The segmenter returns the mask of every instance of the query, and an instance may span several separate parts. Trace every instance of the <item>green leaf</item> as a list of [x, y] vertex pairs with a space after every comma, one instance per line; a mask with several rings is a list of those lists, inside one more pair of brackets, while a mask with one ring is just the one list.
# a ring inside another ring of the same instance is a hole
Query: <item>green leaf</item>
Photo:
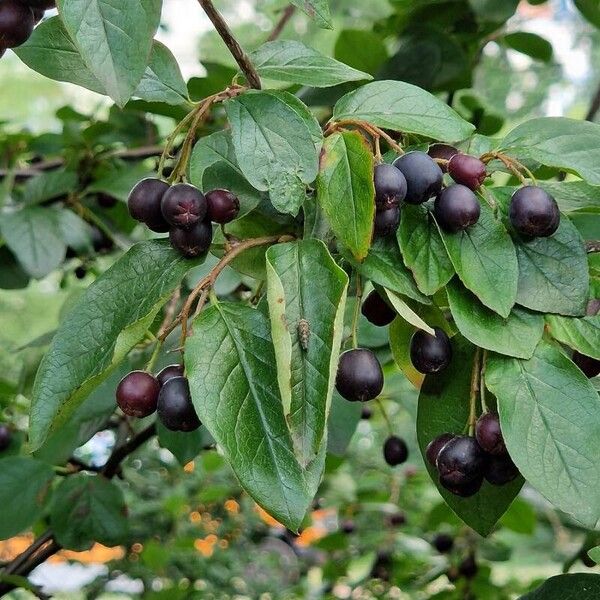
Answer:
[[471, 7], [479, 19], [484, 22], [501, 23], [509, 19], [515, 12], [520, 0], [504, 0], [500, 3], [495, 0], [468, 0]]
[[[449, 366], [441, 373], [426, 377], [421, 389], [418, 402], [417, 425], [418, 442], [424, 458], [426, 448], [429, 442], [441, 434], [447, 432], [461, 434], [469, 418], [469, 405], [471, 370], [475, 348], [459, 336], [452, 337], [453, 357]], [[426, 466], [431, 477], [435, 482], [441, 495], [453, 511], [468, 525], [484, 536], [490, 533], [499, 519], [506, 511], [518, 493], [523, 483], [522, 477], [500, 488], [484, 482], [480, 491], [470, 498], [462, 498], [447, 491], [439, 483], [436, 471], [425, 458]]]
[[99, 384], [143, 336], [161, 307], [181, 281], [188, 270], [199, 262], [185, 260], [169, 247], [168, 242], [155, 240], [135, 245], [88, 288], [67, 313], [39, 368], [34, 385], [30, 419], [30, 445], [32, 450], [39, 448], [50, 432], [64, 424], [93, 388]]
[[40, 204], [46, 201], [66, 196], [76, 188], [78, 182], [77, 173], [63, 169], [57, 170], [43, 173], [28, 180], [21, 192], [21, 195], [25, 204], [30, 205]]
[[147, 164], [141, 162], [139, 163], [130, 164], [120, 163], [107, 165], [100, 171], [96, 175], [97, 178], [90, 184], [86, 190], [87, 195], [97, 192], [105, 193], [126, 203], [131, 189], [142, 179], [156, 175], [149, 169]]
[[389, 330], [389, 343], [391, 352], [395, 362], [402, 371], [406, 377], [416, 388], [420, 388], [424, 379], [424, 375], [417, 371], [413, 365], [410, 356], [410, 341], [416, 330], [414, 326], [400, 318], [396, 318], [390, 325]]
[[196, 457], [210, 441], [209, 437], [204, 428], [201, 427], [191, 432], [182, 432], [169, 430], [157, 419], [157, 435], [160, 446], [170, 451], [175, 457], [181, 466], [184, 466]]
[[240, 169], [252, 186], [259, 190], [269, 191], [272, 204], [279, 211], [296, 215], [305, 198], [306, 185], [314, 181], [318, 171], [318, 156], [313, 139], [314, 119], [308, 112], [300, 113], [297, 99], [286, 92], [251, 91], [224, 103], [231, 127], [233, 144]]
[[85, 221], [71, 210], [64, 208], [56, 211], [56, 217], [60, 233], [65, 244], [78, 252], [85, 253], [93, 253], [93, 248], [92, 238], [93, 232], [92, 227]]
[[404, 265], [396, 240], [390, 236], [375, 239], [367, 257], [361, 264], [354, 260], [350, 255], [344, 256], [359, 273], [366, 278], [388, 289], [422, 303], [429, 304], [430, 300], [419, 292], [411, 273]]
[[546, 320], [547, 326], [550, 333], [555, 339], [587, 356], [600, 360], [600, 315], [577, 318], [565, 317], [554, 315], [547, 315]]
[[68, 33], [75, 43], [84, 62], [94, 76], [102, 85], [106, 92], [121, 108], [133, 94], [140, 82], [149, 63], [153, 37], [159, 25], [162, 5], [162, 0], [146, 0], [142, 3], [134, 2], [123, 3], [112, 0], [58, 0], [58, 6], [61, 18]]
[[545, 117], [528, 121], [518, 126], [509, 133], [501, 143], [501, 150], [509, 155], [522, 160], [532, 160], [548, 166], [559, 168], [578, 175], [593, 185], [600, 185], [600, 125], [592, 122], [558, 117]]
[[327, 452], [336, 456], [343, 456], [355, 432], [361, 418], [362, 406], [358, 403], [349, 402], [341, 397], [337, 392], [334, 392], [332, 400], [330, 415], [328, 425]]
[[542, 337], [544, 329], [544, 321], [542, 315], [533, 313], [519, 307], [514, 307], [506, 319], [502, 317], [493, 311], [482, 305], [474, 295], [463, 287], [458, 281], [454, 280], [448, 285], [447, 290], [450, 309], [456, 325], [463, 336], [474, 344], [483, 348], [503, 354], [520, 358], [531, 358], [538, 343]]
[[77, 474], [64, 479], [53, 495], [51, 515], [51, 526], [57, 540], [64, 548], [79, 551], [89, 549], [95, 541], [108, 546], [115, 546], [126, 540], [128, 532], [128, 522], [123, 494], [115, 484], [100, 475]]
[[257, 503], [290, 529], [297, 530], [316, 491], [317, 481], [311, 481], [310, 489], [305, 475], [296, 458], [291, 437], [287, 426], [279, 393], [274, 352], [268, 320], [260, 311], [238, 303], [219, 303], [203, 311], [194, 323], [193, 333], [186, 343], [185, 362], [193, 401], [198, 415], [229, 461], [241, 484]]
[[596, 528], [600, 520], [600, 473], [596, 467], [600, 462], [600, 447], [597, 442], [600, 431], [600, 415], [598, 411], [598, 394], [588, 379], [558, 348], [546, 342], [540, 342], [531, 360], [522, 360], [494, 355], [487, 360], [486, 385], [497, 398], [503, 436], [512, 458], [527, 481], [560, 510], [569, 514], [589, 528]]
[[577, 573], [571, 574], [559, 575], [552, 577], [547, 580], [537, 589], [523, 596], [518, 600], [590, 600], [595, 596], [600, 596], [600, 576], [592, 573]]
[[388, 57], [386, 46], [382, 36], [372, 31], [356, 29], [349, 29], [341, 32], [338, 37], [335, 44], [334, 55], [337, 60], [354, 68], [374, 76]]
[[306, 467], [319, 455], [325, 435], [337, 367], [343, 327], [343, 321], [348, 277], [332, 258], [324, 244], [316, 239], [271, 246], [266, 255], [269, 310], [280, 394], [285, 418], [291, 433], [296, 455], [302, 467]]
[[237, 171], [241, 174], [235, 155], [231, 134], [229, 131], [219, 131], [202, 138], [195, 144], [190, 161], [189, 169], [191, 182], [202, 189], [202, 185], [204, 173], [209, 167], [215, 164], [223, 162], [232, 169]]
[[596, 546], [596, 547], [590, 549], [587, 554], [596, 564], [600, 564], [600, 546]]
[[331, 29], [333, 28], [330, 10], [328, 0], [291, 0], [291, 3], [302, 10], [317, 23], [320, 28]]
[[66, 246], [59, 225], [56, 211], [45, 208], [33, 206], [2, 215], [0, 222], [0, 232], [6, 243], [26, 272], [35, 278], [42, 278], [59, 266], [64, 260], [66, 253]]
[[574, 0], [574, 4], [585, 18], [591, 23], [598, 28], [600, 28], [600, 5], [597, 0]]
[[592, 210], [596, 212], [600, 212], [600, 188], [597, 186], [593, 186], [584, 181], [566, 181], [562, 182], [554, 181], [539, 181], [537, 184], [554, 197], [558, 204], [561, 211], [568, 213], [574, 211], [585, 209]]
[[552, 44], [544, 38], [534, 33], [521, 31], [509, 33], [500, 38], [500, 42], [512, 49], [529, 56], [534, 59], [546, 62], [550, 62], [553, 55], [553, 51]]
[[366, 257], [371, 243], [375, 210], [375, 193], [373, 181], [373, 156], [361, 135], [357, 131], [331, 134], [325, 141], [321, 155], [319, 175], [317, 181], [317, 198], [327, 217], [333, 231], [341, 243], [345, 245], [359, 261]]
[[386, 80], [369, 83], [342, 97], [334, 107], [333, 120], [352, 119], [364, 120], [382, 128], [423, 135], [432, 138], [447, 141], [458, 141], [467, 138], [474, 130], [474, 126], [463, 119], [449, 106], [428, 92], [413, 85], [399, 81]]
[[518, 266], [516, 252], [510, 237], [501, 222], [495, 218], [491, 209], [482, 203], [480, 219], [476, 224], [461, 232], [450, 234], [440, 230], [444, 243], [457, 274], [465, 287], [474, 293], [484, 305], [504, 317], [508, 317], [517, 296]]
[[428, 333], [433, 336], [435, 336], [435, 332], [407, 303], [398, 295], [391, 291], [386, 289], [385, 292], [392, 306], [401, 318], [415, 327]]
[[314, 87], [328, 87], [351, 81], [370, 80], [373, 76], [352, 68], [309, 47], [297, 41], [287, 40], [276, 40], [264, 44], [249, 55], [260, 77]]
[[0, 460], [0, 501], [2, 505], [2, 510], [0, 514], [0, 539], [7, 539], [23, 531], [35, 522], [39, 517], [50, 490], [50, 483], [54, 475], [52, 468], [43, 462], [24, 457], [13, 456]]
[[402, 214], [397, 236], [405, 265], [411, 270], [420, 291], [427, 295], [432, 295], [449, 282], [455, 272], [453, 266], [448, 256], [439, 231], [431, 213], [423, 205], [413, 206], [406, 204], [402, 209]]

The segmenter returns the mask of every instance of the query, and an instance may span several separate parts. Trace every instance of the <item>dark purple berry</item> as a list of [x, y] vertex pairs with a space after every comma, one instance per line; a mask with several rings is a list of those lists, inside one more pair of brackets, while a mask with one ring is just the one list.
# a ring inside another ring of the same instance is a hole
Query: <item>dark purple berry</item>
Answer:
[[433, 468], [437, 468], [437, 458], [441, 450], [445, 445], [448, 442], [456, 436], [450, 433], [444, 433], [439, 436], [433, 439], [428, 445], [425, 452], [427, 460]]
[[486, 166], [483, 162], [474, 156], [458, 153], [451, 158], [448, 164], [448, 172], [453, 179], [458, 183], [464, 185], [472, 190], [476, 190], [482, 185], [487, 175]]
[[87, 272], [86, 268], [82, 266], [75, 267], [74, 274], [77, 279], [82, 279], [86, 277]]
[[163, 196], [161, 202], [161, 208], [163, 217], [171, 226], [179, 228], [188, 229], [192, 228], [196, 224], [204, 220], [207, 213], [207, 203], [206, 199], [199, 189], [191, 185], [182, 183], [173, 186], [168, 189]]
[[139, 371], [133, 371], [126, 375], [120, 382], [117, 387], [116, 394], [117, 404], [125, 414], [134, 417], [145, 417], [156, 411], [158, 397], [160, 386], [156, 378], [147, 372]]
[[499, 486], [504, 485], [514, 480], [520, 474], [518, 469], [508, 454], [505, 454], [500, 456], [489, 456], [486, 463], [484, 475], [486, 480], [491, 484]]
[[41, 10], [46, 11], [44, 10], [49, 10], [56, 7], [56, 0], [19, 0], [24, 4], [28, 6], [33, 9]]
[[528, 237], [549, 237], [556, 231], [560, 223], [560, 214], [558, 206], [554, 198], [541, 188], [536, 186], [524, 186], [515, 192], [511, 199], [509, 210], [509, 216], [511, 224], [518, 233]]
[[208, 219], [213, 222], [220, 224], [225, 224], [232, 221], [238, 216], [240, 208], [240, 203], [238, 197], [230, 191], [223, 189], [217, 189], [207, 193], [206, 198], [208, 210]]
[[37, 25], [43, 18], [45, 14], [45, 10], [41, 9], [32, 8], [32, 12], [34, 17], [34, 25]]
[[577, 351], [575, 351], [572, 358], [573, 361], [579, 368], [584, 374], [584, 375], [590, 379], [595, 377], [600, 374], [600, 361], [591, 357], [584, 355]]
[[128, 206], [131, 217], [145, 224], [153, 231], [160, 233], [164, 233], [169, 230], [169, 226], [162, 215], [161, 206], [162, 197], [169, 188], [169, 184], [159, 179], [153, 178], [146, 178], [137, 183], [131, 191], [128, 198]]
[[363, 348], [356, 348], [345, 352], [340, 355], [336, 379], [336, 388], [339, 394], [347, 400], [364, 402], [375, 398], [382, 392], [384, 380], [381, 365], [373, 352]]
[[375, 166], [374, 171], [375, 201], [379, 209], [386, 209], [398, 205], [400, 201], [404, 200], [407, 190], [407, 183], [403, 174], [394, 165], [384, 163]]
[[367, 420], [371, 419], [373, 413], [371, 409], [367, 406], [364, 406], [361, 411], [361, 419], [363, 420]]
[[407, 190], [405, 201], [411, 204], [419, 204], [424, 202], [436, 195], [441, 191], [443, 175], [442, 171], [435, 161], [426, 153], [418, 151], [414, 151], [403, 155], [396, 159], [393, 164], [404, 174], [407, 184]]
[[173, 431], [180, 431], [189, 432], [198, 429], [201, 424], [195, 411], [190, 395], [188, 382], [185, 377], [175, 377], [168, 380], [161, 388], [158, 399], [158, 415], [161, 421], [166, 428]]
[[390, 527], [398, 527], [404, 525], [406, 522], [406, 515], [402, 512], [397, 512], [390, 515], [387, 520]]
[[385, 237], [395, 232], [398, 228], [400, 220], [400, 210], [398, 206], [393, 206], [387, 209], [376, 212], [374, 222], [374, 235], [377, 237]]
[[[459, 153], [458, 149], [450, 145], [439, 143], [433, 145], [429, 147], [428, 154], [431, 158], [436, 159], [441, 159], [447, 161], [449, 161], [454, 155]], [[442, 171], [447, 173], [448, 169], [447, 164], [443, 165], [439, 165]]]
[[445, 478], [440, 477], [439, 479], [440, 485], [453, 494], [460, 497], [467, 498], [473, 496], [480, 490], [483, 483], [483, 476], [479, 476], [473, 480], [460, 484], [453, 484]]
[[341, 529], [343, 533], [348, 534], [352, 534], [355, 530], [355, 525], [353, 521], [349, 519], [342, 521]]
[[452, 233], [462, 231], [475, 224], [479, 220], [481, 208], [477, 198], [471, 189], [461, 184], [453, 184], [443, 190], [436, 198], [434, 205], [434, 215], [441, 228], [445, 231]]
[[0, 452], [4, 451], [10, 446], [12, 439], [12, 433], [10, 429], [4, 424], [0, 424]]
[[470, 555], [463, 560], [460, 564], [458, 568], [459, 574], [463, 577], [467, 579], [473, 579], [477, 575], [478, 571], [478, 566], [475, 559], [474, 555]]
[[156, 377], [160, 385], [162, 386], [170, 379], [174, 377], [182, 377], [184, 374], [184, 369], [183, 365], [178, 364], [174, 364], [168, 366], [164, 368], [158, 373]]
[[373, 290], [367, 297], [361, 308], [361, 312], [370, 323], [380, 327], [388, 325], [393, 321], [396, 316], [396, 313], [381, 296], [376, 290]]
[[411, 338], [410, 347], [410, 355], [413, 366], [420, 372], [424, 374], [429, 374], [436, 373], [445, 369], [451, 361], [452, 355], [452, 347], [449, 339], [447, 335], [441, 328], [434, 327], [435, 337], [422, 330], [417, 330]]
[[209, 222], [199, 221], [190, 229], [171, 228], [169, 235], [171, 245], [183, 255], [188, 258], [192, 258], [197, 257], [207, 252], [212, 241], [212, 228]]
[[13, 48], [21, 45], [30, 37], [34, 27], [34, 16], [30, 7], [16, 0], [2, 0], [0, 3], [0, 47], [5, 48]]
[[438, 455], [436, 463], [438, 472], [440, 476], [440, 482], [449, 486], [460, 486], [480, 478], [483, 474], [486, 458], [484, 453], [474, 437], [466, 436], [456, 436], [452, 440], [448, 441], [440, 451]]
[[387, 464], [391, 466], [396, 466], [405, 462], [408, 457], [408, 448], [405, 441], [401, 438], [392, 434], [384, 441], [383, 452], [384, 458]]
[[113, 207], [117, 204], [118, 200], [112, 196], [104, 193], [99, 193], [96, 199], [98, 205], [102, 208], [109, 209]]
[[451, 551], [454, 545], [454, 541], [453, 537], [447, 534], [441, 533], [435, 536], [432, 542], [433, 547], [440, 553], [443, 554], [447, 553]]
[[498, 456], [502, 455], [506, 453], [506, 449], [500, 426], [499, 415], [487, 412], [481, 415], [477, 421], [475, 429], [475, 436], [481, 448], [486, 452], [493, 455]]

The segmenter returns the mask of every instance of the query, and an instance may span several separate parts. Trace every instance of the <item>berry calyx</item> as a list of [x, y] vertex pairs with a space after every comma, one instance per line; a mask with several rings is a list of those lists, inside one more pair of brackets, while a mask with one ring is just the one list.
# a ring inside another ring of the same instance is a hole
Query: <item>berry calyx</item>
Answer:
[[156, 378], [144, 371], [132, 371], [125, 376], [119, 383], [116, 390], [116, 397], [118, 405], [124, 413], [130, 416], [140, 418], [145, 417], [156, 411], [160, 386]]
[[199, 221], [192, 228], [188, 229], [172, 228], [169, 233], [169, 238], [172, 246], [184, 256], [188, 258], [193, 258], [201, 255], [208, 251], [212, 240], [212, 228], [209, 222]]
[[408, 448], [405, 441], [401, 438], [392, 434], [385, 441], [383, 447], [383, 453], [386, 463], [391, 466], [396, 466], [405, 462], [408, 457]]
[[451, 487], [464, 485], [472, 482], [482, 477], [486, 458], [484, 453], [474, 437], [466, 436], [457, 436], [445, 444], [445, 445], [440, 451], [436, 462], [438, 471], [442, 485], [447, 485]]
[[487, 412], [481, 415], [476, 423], [475, 430], [475, 436], [481, 448], [486, 452], [495, 456], [499, 456], [506, 453], [506, 449], [500, 426], [499, 415]]
[[162, 197], [169, 188], [169, 184], [157, 178], [146, 178], [137, 183], [131, 191], [128, 198], [128, 205], [129, 213], [132, 218], [145, 224], [153, 231], [160, 233], [164, 233], [169, 230], [169, 226], [162, 215], [161, 206]]
[[413, 151], [401, 156], [394, 161], [393, 165], [401, 171], [405, 177], [407, 184], [407, 190], [405, 201], [411, 204], [419, 204], [424, 202], [436, 195], [441, 191], [443, 175], [442, 171], [435, 161], [426, 153], [418, 151]]
[[483, 183], [487, 175], [486, 166], [481, 160], [473, 156], [457, 153], [449, 159], [448, 168], [448, 172], [454, 181], [467, 187], [473, 190], [478, 189]]
[[[441, 143], [437, 143], [430, 146], [428, 151], [428, 155], [433, 159], [440, 159], [448, 161], [455, 155], [459, 153], [459, 150], [453, 146]], [[448, 168], [447, 164], [438, 164], [443, 172], [447, 172]]]
[[184, 369], [183, 365], [177, 364], [172, 364], [164, 368], [158, 373], [156, 377], [160, 385], [162, 386], [170, 379], [177, 377], [182, 377], [184, 374]]
[[157, 409], [159, 418], [165, 427], [170, 430], [188, 432], [193, 431], [199, 428], [201, 424], [193, 406], [189, 390], [188, 380], [184, 377], [175, 377], [168, 380], [161, 388], [158, 398], [158, 405]]
[[400, 220], [400, 210], [398, 206], [392, 206], [392, 207], [376, 212], [374, 223], [374, 233], [376, 237], [385, 237], [395, 232], [398, 228]]
[[0, 452], [4, 451], [10, 446], [12, 439], [12, 433], [10, 429], [4, 424], [0, 424]]
[[558, 206], [554, 198], [541, 188], [536, 186], [524, 186], [515, 192], [512, 196], [509, 208], [509, 218], [512, 225], [517, 232], [528, 237], [549, 237], [557, 230], [560, 223], [560, 214]]
[[434, 327], [435, 337], [422, 330], [415, 332], [411, 339], [410, 346], [410, 355], [413, 366], [420, 372], [424, 374], [431, 374], [439, 372], [446, 368], [450, 362], [452, 357], [452, 347], [449, 339], [447, 335], [441, 328]]
[[363, 304], [362, 303], [361, 311], [364, 317], [372, 324], [379, 327], [388, 325], [396, 318], [396, 313], [381, 296], [376, 290], [373, 290], [367, 297]]
[[484, 475], [486, 480], [492, 485], [501, 486], [513, 481], [520, 474], [518, 469], [508, 454], [505, 454], [500, 456], [489, 456], [486, 463]]
[[454, 545], [454, 541], [453, 537], [447, 534], [441, 533], [433, 537], [432, 545], [439, 553], [443, 554], [447, 553], [451, 551]]
[[362, 348], [356, 348], [345, 352], [340, 355], [336, 379], [336, 388], [339, 394], [347, 400], [364, 402], [373, 399], [379, 395], [383, 388], [384, 379], [380, 363], [374, 353], [370, 350]]
[[30, 7], [16, 0], [3, 0], [0, 3], [0, 47], [5, 48], [13, 48], [21, 45], [30, 37], [34, 27], [34, 16]]
[[375, 200], [378, 207], [382, 209], [398, 205], [400, 201], [404, 200], [407, 190], [407, 184], [406, 179], [403, 174], [394, 165], [383, 163], [375, 166], [374, 171]]
[[439, 454], [441, 450], [449, 441], [455, 437], [455, 435], [450, 433], [444, 433], [430, 441], [426, 449], [425, 453], [427, 460], [431, 466], [437, 468], [437, 459]]
[[172, 186], [166, 191], [161, 200], [161, 209], [163, 217], [171, 226], [186, 229], [190, 229], [199, 222], [203, 221], [207, 213], [207, 203], [206, 199], [199, 189], [191, 185], [180, 183]]
[[225, 224], [230, 222], [238, 216], [240, 208], [240, 204], [239, 199], [236, 195], [229, 191], [224, 189], [216, 189], [207, 193], [205, 197], [207, 202], [208, 216], [209, 220], [219, 224]]
[[459, 184], [453, 184], [444, 189], [436, 198], [434, 205], [434, 214], [437, 221], [444, 231], [452, 233], [462, 231], [475, 224], [479, 220], [481, 208], [478, 200], [474, 193], [466, 186]]

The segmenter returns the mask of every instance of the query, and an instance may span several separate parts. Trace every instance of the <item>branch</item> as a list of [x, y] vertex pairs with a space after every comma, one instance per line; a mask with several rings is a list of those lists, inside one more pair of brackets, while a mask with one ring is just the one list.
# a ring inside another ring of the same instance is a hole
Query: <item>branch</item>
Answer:
[[216, 9], [211, 0], [197, 0], [213, 24], [215, 28], [237, 63], [247, 80], [249, 85], [255, 89], [261, 89], [261, 81], [251, 61], [238, 42], [227, 24], [221, 15]]
[[288, 22], [295, 13], [296, 7], [290, 4], [284, 9], [282, 14], [279, 20], [275, 25], [273, 29], [269, 35], [266, 40], [268, 42], [276, 40], [282, 32]]
[[119, 470], [120, 465], [123, 460], [156, 434], [156, 424], [153, 423], [132, 437], [128, 442], [114, 449], [111, 455], [101, 471], [102, 476], [110, 479], [116, 475]]

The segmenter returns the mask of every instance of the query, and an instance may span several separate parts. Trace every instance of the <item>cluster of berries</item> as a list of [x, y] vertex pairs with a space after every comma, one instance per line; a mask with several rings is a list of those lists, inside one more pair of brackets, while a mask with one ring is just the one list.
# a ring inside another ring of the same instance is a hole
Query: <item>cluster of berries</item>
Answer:
[[[437, 222], [443, 230], [449, 233], [456, 233], [464, 230], [478, 222], [481, 210], [475, 191], [481, 187], [487, 175], [486, 166], [479, 158], [459, 152], [456, 148], [443, 144], [434, 144], [427, 153], [414, 151], [401, 156], [391, 164], [382, 163], [375, 167], [374, 174], [376, 209], [374, 233], [379, 236], [389, 235], [397, 229], [400, 221], [400, 202], [411, 204], [421, 204], [435, 197], [433, 212]], [[560, 222], [560, 213], [555, 199], [541, 188], [533, 185], [520, 188], [512, 196], [509, 211], [509, 217], [512, 227], [520, 234], [528, 238], [547, 237], [555, 232]], [[455, 183], [443, 187], [444, 172], [448, 173]]]
[[172, 431], [190, 432], [199, 428], [201, 423], [195, 411], [191, 398], [188, 381], [184, 374], [183, 365], [174, 364], [166, 367], [155, 376], [143, 371], [133, 371], [127, 374], [120, 382], [117, 387], [116, 394], [117, 404], [125, 414], [133, 417], [142, 418], [157, 412], [160, 420], [166, 428]]
[[451, 493], [463, 497], [470, 497], [479, 491], [485, 478], [492, 485], [501, 486], [513, 481], [520, 473], [507, 452], [501, 430], [498, 415], [487, 412], [480, 416], [476, 424], [474, 437], [445, 433], [432, 440], [426, 448], [426, 459], [438, 472], [440, 484]]
[[171, 185], [164, 181], [156, 178], [146, 178], [136, 184], [129, 194], [128, 206], [131, 217], [143, 223], [154, 232], [161, 233], [169, 232], [169, 238], [172, 246], [187, 258], [197, 257], [207, 252], [212, 241], [212, 223], [225, 224], [235, 219], [239, 212], [239, 199], [232, 193], [223, 189], [217, 189], [209, 192], [205, 195], [197, 188], [189, 184], [182, 183]]
[[36, 24], [40, 22], [44, 15], [45, 11], [55, 7], [55, 0], [2, 0], [0, 3], [0, 56], [1, 58], [7, 49], [16, 47], [21, 45], [27, 41], [31, 35]]

